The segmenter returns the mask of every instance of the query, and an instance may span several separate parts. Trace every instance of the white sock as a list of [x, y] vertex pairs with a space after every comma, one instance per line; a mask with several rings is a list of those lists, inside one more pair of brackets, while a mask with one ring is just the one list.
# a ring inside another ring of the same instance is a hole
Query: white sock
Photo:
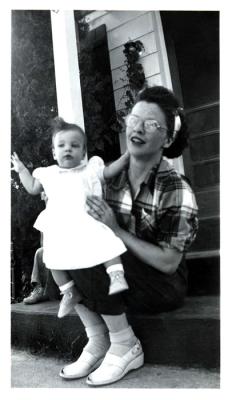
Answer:
[[75, 286], [75, 282], [72, 280], [60, 286], [59, 287], [59, 288], [62, 293], [66, 291], [72, 287]]
[[106, 268], [107, 273], [110, 274], [112, 272], [120, 271], [124, 272], [124, 269], [122, 264], [116, 264], [112, 265]]
[[104, 356], [106, 353], [110, 345], [108, 330], [105, 325], [97, 325], [86, 328], [85, 328], [88, 339], [88, 343], [86, 344], [85, 349], [86, 350], [90, 353], [96, 356]]
[[109, 332], [111, 344], [109, 351], [112, 354], [119, 356], [123, 356], [129, 350], [133, 347], [137, 340], [137, 339], [132, 329], [130, 325], [129, 327], [117, 332]]

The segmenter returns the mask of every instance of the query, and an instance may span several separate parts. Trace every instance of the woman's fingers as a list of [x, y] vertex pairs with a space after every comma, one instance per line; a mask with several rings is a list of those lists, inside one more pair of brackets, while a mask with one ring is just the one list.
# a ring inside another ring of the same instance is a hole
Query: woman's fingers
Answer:
[[96, 199], [87, 198], [87, 204], [89, 208], [88, 213], [95, 218], [97, 218], [98, 219], [101, 215], [103, 211], [101, 209], [99, 203]]
[[105, 212], [108, 208], [109, 207], [106, 202], [102, 199], [96, 196], [90, 196], [92, 197], [87, 197], [87, 203], [91, 209], [95, 210], [96, 212], [101, 214]]
[[111, 208], [108, 205], [104, 200], [100, 198], [95, 196], [90, 196], [92, 197], [87, 197], [87, 204], [89, 208], [88, 213], [95, 218], [104, 222], [108, 220]]
[[106, 201], [100, 198], [95, 196], [90, 196], [92, 197], [87, 197], [87, 203], [89, 210], [88, 209], [88, 214], [95, 218], [95, 219], [100, 221], [109, 227], [114, 231], [116, 232], [118, 228], [118, 226], [114, 213], [112, 209], [106, 202]]
[[98, 220], [102, 219], [101, 218], [101, 215], [96, 211], [94, 209], [90, 209], [89, 211], [88, 209], [88, 214], [89, 214], [94, 218]]

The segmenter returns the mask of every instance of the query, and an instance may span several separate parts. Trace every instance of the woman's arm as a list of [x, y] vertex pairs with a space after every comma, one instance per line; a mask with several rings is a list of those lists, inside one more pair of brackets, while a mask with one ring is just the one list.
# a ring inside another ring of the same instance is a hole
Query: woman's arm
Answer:
[[39, 193], [43, 191], [43, 188], [41, 184], [37, 179], [33, 177], [29, 171], [21, 161], [18, 157], [16, 153], [13, 153], [12, 157], [11, 155], [11, 160], [13, 165], [12, 170], [16, 171], [19, 174], [20, 180], [27, 192], [33, 195], [39, 194]]
[[124, 243], [127, 248], [139, 259], [143, 262], [166, 274], [171, 274], [175, 272], [182, 258], [182, 253], [172, 248], [164, 247], [160, 247], [149, 242], [140, 239], [119, 227], [115, 233]]
[[118, 174], [124, 167], [128, 165], [129, 161], [129, 153], [126, 151], [121, 157], [110, 164], [111, 165], [105, 166], [105, 167], [103, 171], [104, 179], [107, 180], [112, 178]]
[[143, 262], [162, 272], [167, 274], [171, 274], [175, 272], [180, 262], [182, 257], [182, 253], [172, 248], [164, 247], [160, 247], [151, 243], [145, 241], [138, 238], [134, 235], [126, 231], [119, 226], [117, 222], [113, 211], [104, 200], [102, 200], [94, 196], [87, 198], [87, 203], [89, 207], [89, 214], [96, 219], [102, 222], [111, 228], [114, 232], [124, 243], [127, 248], [138, 258]]

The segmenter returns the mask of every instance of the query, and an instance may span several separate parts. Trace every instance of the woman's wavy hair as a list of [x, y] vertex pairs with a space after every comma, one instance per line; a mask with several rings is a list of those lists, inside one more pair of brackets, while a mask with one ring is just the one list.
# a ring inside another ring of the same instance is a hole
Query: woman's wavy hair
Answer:
[[189, 134], [187, 125], [185, 120], [185, 116], [182, 108], [181, 108], [178, 100], [175, 96], [173, 92], [162, 86], [155, 86], [151, 87], [148, 87], [139, 92], [136, 98], [136, 103], [143, 101], [150, 103], [154, 103], [158, 105], [162, 110], [164, 112], [168, 129], [167, 133], [170, 138], [173, 138], [174, 130], [175, 116], [178, 115], [180, 116], [181, 124], [181, 128], [177, 133], [175, 139], [169, 148], [164, 148], [163, 155], [169, 158], [175, 158], [180, 156], [185, 148], [188, 146], [188, 140]]
[[83, 130], [79, 125], [71, 123], [66, 122], [64, 119], [58, 116], [56, 117], [50, 121], [50, 125], [52, 134], [52, 144], [53, 146], [55, 136], [56, 136], [58, 132], [63, 131], [75, 130], [82, 134], [83, 137], [85, 152], [87, 148], [87, 140], [85, 132]]

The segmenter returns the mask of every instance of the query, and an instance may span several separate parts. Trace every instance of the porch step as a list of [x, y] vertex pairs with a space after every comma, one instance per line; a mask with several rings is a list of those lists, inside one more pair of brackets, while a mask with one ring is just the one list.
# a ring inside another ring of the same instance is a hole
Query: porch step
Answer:
[[[183, 307], [175, 311], [153, 315], [129, 315], [128, 318], [135, 332], [141, 340], [144, 350], [146, 363], [185, 367], [195, 367], [218, 368], [220, 359], [220, 332], [219, 309], [219, 296], [200, 296], [198, 297], [188, 297]], [[59, 356], [75, 359], [80, 353], [86, 341], [84, 330], [82, 325], [74, 310], [74, 312], [62, 319], [57, 319], [58, 301], [50, 301], [32, 305], [26, 305], [22, 303], [12, 304], [11, 309], [12, 319], [11, 323], [12, 345], [22, 348], [28, 348], [35, 351], [55, 352]]]

